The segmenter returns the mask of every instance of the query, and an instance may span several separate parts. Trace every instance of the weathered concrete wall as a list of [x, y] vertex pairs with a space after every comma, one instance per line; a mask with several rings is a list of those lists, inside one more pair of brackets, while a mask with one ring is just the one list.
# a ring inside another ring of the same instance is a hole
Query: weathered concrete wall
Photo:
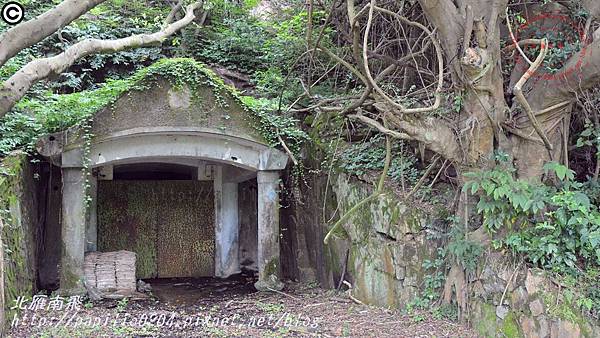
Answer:
[[[306, 282], [317, 282], [323, 287], [335, 287], [339, 280], [348, 243], [345, 239], [332, 241], [329, 245], [323, 245], [323, 238], [326, 232], [326, 224], [331, 220], [335, 221], [337, 213], [337, 199], [325, 172], [315, 170], [311, 173], [305, 172], [299, 186], [294, 187], [292, 173], [288, 172], [284, 179], [286, 186], [281, 195], [282, 201], [281, 217], [282, 255], [282, 266], [284, 276]], [[311, 165], [316, 166], [321, 162], [316, 161]]]
[[381, 306], [402, 307], [417, 294], [425, 273], [422, 264], [425, 259], [431, 259], [436, 253], [436, 246], [426, 239], [423, 225], [428, 219], [416, 209], [406, 207], [393, 198], [385, 196], [356, 212], [343, 229], [337, 232], [337, 239], [332, 241], [327, 245], [323, 245], [323, 238], [331, 225], [357, 203], [372, 193], [372, 186], [357, 181], [353, 182], [346, 174], [336, 174], [331, 176], [329, 188], [326, 177], [312, 177], [308, 184], [312, 187], [303, 194], [304, 205], [296, 204], [292, 215], [286, 215], [295, 228], [293, 236], [284, 234], [284, 238], [294, 247], [298, 278], [302, 280], [318, 280], [321, 285], [328, 287], [336, 286], [340, 280], [347, 250], [349, 250], [346, 279], [353, 283], [353, 295], [365, 303]]
[[564, 297], [564, 289], [560, 290], [558, 286], [550, 281], [542, 270], [526, 268], [522, 266], [516, 267], [510, 263], [508, 258], [500, 253], [494, 252], [481, 259], [481, 265], [478, 272], [479, 279], [472, 284], [472, 294], [470, 300], [470, 321], [479, 334], [483, 337], [524, 337], [557, 338], [600, 337], [600, 323], [594, 321], [581, 315], [575, 304], [569, 304]]
[[4, 288], [6, 319], [11, 320], [14, 310], [10, 309], [14, 302], [19, 296], [30, 297], [37, 291], [37, 248], [38, 214], [39, 200], [37, 196], [39, 186], [35, 169], [26, 154], [15, 154], [4, 159], [0, 167], [0, 215], [3, 221], [2, 238], [4, 253]]
[[196, 93], [191, 93], [189, 89], [176, 90], [165, 80], [158, 79], [149, 89], [142, 91], [130, 91], [117, 100], [113, 106], [105, 108], [96, 114], [92, 133], [100, 138], [106, 135], [133, 128], [178, 127], [192, 127], [213, 129], [215, 132], [245, 137], [260, 142], [265, 142], [252, 125], [251, 116], [233, 99], [229, 93], [221, 93], [215, 94], [210, 86], [204, 86]]
[[[422, 266], [424, 260], [434, 258], [436, 253], [436, 245], [427, 240], [423, 226], [429, 220], [417, 209], [407, 207], [392, 197], [383, 196], [354, 214], [345, 228], [350, 244], [349, 270], [353, 280], [353, 295], [368, 304], [390, 307], [402, 307], [418, 294], [425, 272]], [[363, 184], [353, 184], [345, 174], [339, 174], [333, 188], [338, 199], [339, 214], [343, 215], [358, 202], [372, 193], [372, 189]]]

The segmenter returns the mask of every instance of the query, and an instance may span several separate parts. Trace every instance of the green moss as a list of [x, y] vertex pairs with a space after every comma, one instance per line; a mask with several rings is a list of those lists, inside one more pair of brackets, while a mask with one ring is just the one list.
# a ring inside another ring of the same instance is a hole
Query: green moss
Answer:
[[496, 336], [496, 326], [497, 328], [495, 309], [491, 304], [485, 303], [480, 303], [480, 311], [481, 317], [475, 318], [474, 325], [477, 333], [483, 337], [487, 337], [492, 338]]
[[500, 329], [500, 333], [509, 338], [513, 338], [524, 337], [523, 333], [521, 331], [516, 314], [511, 310], [504, 319], [501, 325]]
[[422, 230], [421, 222], [420, 219], [416, 213], [417, 212], [412, 212], [406, 215], [405, 214], [405, 218], [407, 225], [411, 232], [416, 233]]
[[547, 313], [550, 318], [568, 321], [579, 326], [584, 337], [591, 337], [592, 335], [588, 326], [586, 325], [590, 320], [583, 315], [574, 301], [568, 301], [562, 298], [557, 302], [557, 295], [550, 292], [542, 292], [541, 296], [547, 310]]
[[60, 287], [61, 291], [66, 293], [67, 295], [74, 294], [83, 290], [82, 288], [83, 284], [81, 278], [75, 274], [70, 271], [72, 270], [68, 267], [63, 267], [61, 270], [61, 277], [60, 281], [61, 283]]
[[274, 275], [277, 276], [279, 275], [279, 259], [277, 258], [272, 258], [266, 265], [264, 271], [266, 276]]
[[25, 154], [14, 154], [3, 160], [0, 166], [0, 217], [3, 221], [2, 236], [4, 255], [4, 287], [6, 319], [12, 318], [16, 310], [10, 309], [14, 302], [19, 296], [28, 297], [32, 296], [35, 277], [32, 268], [28, 263], [28, 252], [29, 246], [27, 234], [23, 224], [23, 220], [21, 200], [23, 196], [25, 187], [24, 179], [25, 169], [28, 159]]
[[[271, 146], [278, 146], [282, 138], [298, 159], [300, 155], [301, 145], [309, 137], [297, 126], [298, 122], [290, 116], [278, 113], [273, 101], [256, 99], [242, 96], [232, 87], [228, 86], [212, 71], [202, 63], [188, 58], [174, 58], [161, 60], [146, 68], [140, 70], [127, 79], [109, 80], [98, 89], [66, 94], [48, 94], [40, 98], [22, 99], [13, 110], [0, 124], [3, 134], [19, 141], [4, 145], [0, 141], [0, 153], [9, 151], [17, 147], [23, 147], [32, 150], [37, 139], [44, 134], [60, 131], [76, 126], [82, 127], [101, 109], [114, 107], [114, 103], [121, 97], [132, 91], [144, 91], [155, 85], [162, 79], [166, 80], [175, 90], [190, 89], [193, 103], [202, 107], [207, 107], [207, 115], [217, 106], [232, 112], [238, 106], [245, 113], [243, 117], [252, 129], [253, 136]], [[231, 117], [224, 113], [223, 118], [225, 123]]]

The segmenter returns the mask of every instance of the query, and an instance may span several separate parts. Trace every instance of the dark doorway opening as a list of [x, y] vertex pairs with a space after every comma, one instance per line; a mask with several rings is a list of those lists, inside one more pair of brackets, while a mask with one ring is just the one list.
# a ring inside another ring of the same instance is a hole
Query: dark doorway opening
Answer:
[[197, 167], [183, 165], [170, 163], [137, 163], [133, 164], [116, 165], [113, 170], [113, 179], [116, 180], [194, 180], [197, 176]]

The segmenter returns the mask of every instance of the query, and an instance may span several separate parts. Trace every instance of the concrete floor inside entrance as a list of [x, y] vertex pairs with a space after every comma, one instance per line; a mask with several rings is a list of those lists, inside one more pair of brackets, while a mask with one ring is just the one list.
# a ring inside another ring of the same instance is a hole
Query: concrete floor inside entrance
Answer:
[[244, 296], [252, 293], [257, 292], [253, 285], [257, 279], [254, 273], [250, 271], [242, 272], [223, 279], [211, 277], [195, 278], [173, 278], [145, 279], [144, 282], [148, 283], [152, 289], [151, 293], [158, 301], [177, 306], [191, 306], [204, 303], [202, 301], [218, 300], [223, 298], [225, 294], [229, 297], [234, 296]]

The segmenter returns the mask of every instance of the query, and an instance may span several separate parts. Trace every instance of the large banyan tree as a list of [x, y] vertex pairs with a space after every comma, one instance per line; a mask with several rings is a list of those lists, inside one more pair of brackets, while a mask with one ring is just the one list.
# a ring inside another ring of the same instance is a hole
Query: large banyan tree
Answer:
[[[600, 83], [600, 37], [596, 20], [600, 15], [600, 2], [592, 0], [572, 1], [444, 0], [388, 1], [380, 0], [334, 0], [321, 28], [309, 26], [307, 58], [312, 61], [313, 53], [322, 53], [355, 78], [354, 94], [337, 98], [315, 99], [311, 108], [330, 114], [337, 113], [375, 129], [389, 137], [411, 141], [453, 164], [459, 185], [466, 183], [464, 173], [480, 171], [494, 166], [498, 153], [506, 154], [516, 169], [516, 175], [521, 179], [539, 181], [544, 172], [544, 164], [550, 161], [568, 164], [572, 138], [568, 134], [577, 114], [594, 115], [594, 87]], [[457, 267], [450, 272], [446, 289], [446, 300], [450, 297], [454, 284], [458, 299], [465, 296], [462, 282], [464, 275]], [[327, 46], [321, 42], [325, 27], [335, 27], [337, 41]], [[457, 214], [468, 219], [469, 199], [462, 193]], [[310, 89], [318, 76], [308, 73], [304, 96], [312, 97]], [[482, 231], [478, 232], [480, 241], [487, 237]], [[318, 4], [309, 1], [309, 8]]]
[[[568, 162], [569, 130], [571, 114], [579, 109], [578, 103], [584, 103], [590, 89], [600, 82], [600, 38], [594, 39], [595, 18], [600, 14], [600, 4], [594, 1], [552, 1], [525, 2], [502, 0], [473, 0], [355, 1], [335, 2], [326, 23], [335, 25], [340, 39], [350, 50], [347, 56], [338, 55], [317, 41], [310, 42], [314, 52], [323, 52], [351, 72], [361, 83], [362, 92], [340, 111], [351, 118], [361, 121], [392, 137], [415, 141], [452, 162], [459, 173], [486, 168], [493, 164], [495, 150], [511, 155], [520, 178], [535, 178], [541, 176], [543, 164], [549, 161]], [[336, 109], [326, 105], [336, 100], [316, 102], [317, 108]]]

